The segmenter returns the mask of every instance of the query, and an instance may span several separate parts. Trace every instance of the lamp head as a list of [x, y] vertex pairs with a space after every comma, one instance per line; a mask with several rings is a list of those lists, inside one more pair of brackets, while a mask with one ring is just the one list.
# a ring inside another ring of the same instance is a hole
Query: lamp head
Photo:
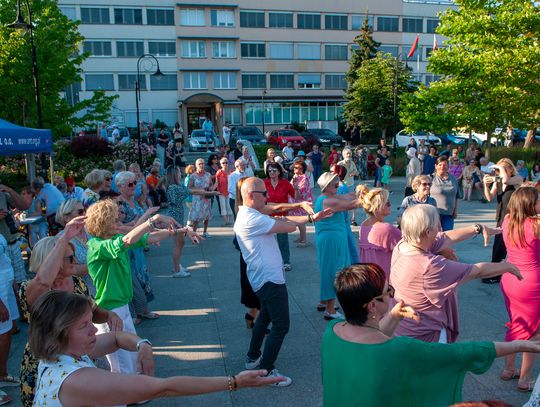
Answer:
[[153, 76], [158, 80], [160, 80], [165, 76], [161, 71], [158, 65], [156, 72], [151, 76]]
[[18, 31], [22, 31], [26, 32], [27, 31], [31, 28], [30, 24], [27, 23], [20, 12], [19, 13], [18, 11], [16, 20], [12, 23], [7, 25], [8, 28], [13, 29]]

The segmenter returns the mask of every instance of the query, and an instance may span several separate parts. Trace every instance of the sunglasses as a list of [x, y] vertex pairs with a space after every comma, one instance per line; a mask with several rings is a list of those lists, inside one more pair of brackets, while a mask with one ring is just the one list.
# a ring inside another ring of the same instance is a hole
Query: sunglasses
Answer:
[[380, 295], [373, 298], [373, 300], [380, 301], [378, 302], [383, 302], [383, 300], [384, 296], [388, 295], [389, 298], [394, 298], [395, 292], [395, 290], [393, 286], [389, 284], [387, 289], [386, 292]]
[[425, 187], [428, 186], [426, 187], [431, 187], [432, 185], [432, 183], [428, 183], [424, 182], [420, 184]]
[[103, 179], [106, 181], [112, 181], [112, 177], [107, 177]]
[[70, 264], [73, 264], [75, 262], [75, 258], [74, 255], [72, 255], [64, 257], [64, 259], [69, 261]]
[[72, 213], [75, 212], [80, 216], [85, 214], [85, 209], [80, 209], [72, 211]]
[[304, 169], [302, 167], [296, 166], [295, 165], [294, 169]]
[[265, 197], [267, 197], [268, 193], [267, 191], [252, 191], [252, 193], [259, 193], [263, 195]]
[[136, 185], [135, 182], [130, 182], [126, 184], [128, 185], [126, 186], [130, 187], [134, 187]]
[[280, 172], [276, 169], [268, 169], [268, 172]]
[[221, 164], [228, 165], [228, 162], [227, 161], [224, 161], [220, 162]]

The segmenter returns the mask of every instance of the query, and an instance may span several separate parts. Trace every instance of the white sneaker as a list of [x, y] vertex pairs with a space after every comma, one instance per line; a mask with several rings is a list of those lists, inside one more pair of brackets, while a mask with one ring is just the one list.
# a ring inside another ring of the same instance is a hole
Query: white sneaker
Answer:
[[329, 320], [338, 319], [343, 318], [343, 314], [337, 311], [334, 312], [336, 313], [331, 314], [327, 311], [324, 311], [323, 315], [324, 319]]
[[283, 270], [287, 272], [292, 270], [292, 266], [289, 264], [284, 264], [283, 266]]
[[259, 368], [262, 357], [262, 354], [260, 357], [255, 360], [250, 359], [249, 356], [246, 360], [245, 367], [247, 370], [252, 370], [257, 369]]
[[285, 380], [271, 385], [269, 386], [282, 387], [286, 387], [292, 384], [292, 379], [279, 373], [277, 369], [273, 369], [272, 371], [268, 373], [267, 377], [279, 377], [285, 379]]
[[181, 265], [179, 272], [173, 272], [172, 278], [183, 278], [190, 277], [191, 275], [191, 273], [186, 271]]

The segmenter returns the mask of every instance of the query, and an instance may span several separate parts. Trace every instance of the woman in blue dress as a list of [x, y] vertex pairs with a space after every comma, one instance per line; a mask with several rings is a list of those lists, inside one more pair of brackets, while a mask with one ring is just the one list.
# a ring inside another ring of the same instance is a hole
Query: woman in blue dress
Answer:
[[336, 295], [333, 282], [337, 272], [351, 265], [351, 261], [345, 224], [345, 215], [346, 211], [360, 207], [362, 203], [353, 195], [338, 195], [338, 189], [340, 185], [340, 180], [337, 174], [328, 172], [321, 175], [317, 182], [321, 190], [321, 194], [315, 204], [314, 209], [316, 213], [324, 209], [330, 209], [334, 210], [334, 215], [315, 223], [317, 255], [320, 273], [320, 302], [316, 308], [324, 312], [323, 317], [328, 320], [342, 318], [342, 314], [336, 311], [335, 301]]

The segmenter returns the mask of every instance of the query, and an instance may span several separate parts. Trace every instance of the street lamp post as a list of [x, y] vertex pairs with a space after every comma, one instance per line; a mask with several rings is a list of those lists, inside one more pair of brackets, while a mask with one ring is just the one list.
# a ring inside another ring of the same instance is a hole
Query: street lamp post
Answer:
[[263, 135], [264, 137], [265, 129], [265, 107], [264, 98], [267, 93], [267, 89], [265, 88], [264, 88], [261, 96], [262, 112], [262, 129]]
[[136, 104], [137, 135], [138, 149], [138, 160], [141, 170], [144, 170], [142, 156], [141, 141], [140, 118], [139, 104], [140, 98], [140, 81], [141, 61], [150, 61], [151, 65], [144, 67], [144, 72], [149, 72], [153, 70], [155, 61], [156, 67], [156, 71], [152, 75], [159, 80], [165, 75], [160, 71], [159, 62], [155, 56], [151, 54], [143, 54], [138, 58], [137, 63], [137, 72], [135, 82]]
[[[28, 0], [25, 0], [28, 16], [28, 21], [27, 23], [22, 14], [21, 0], [17, 0], [17, 16], [15, 21], [6, 27], [24, 32], [28, 31], [31, 49], [31, 57], [34, 86], [34, 91], [36, 103], [37, 123], [37, 127], [41, 129], [43, 128], [43, 124], [41, 104], [40, 84], [39, 79], [39, 73], [36, 50], [34, 39], [32, 16], [32, 11]], [[44, 155], [41, 155], [42, 170], [45, 174], [46, 163]], [[51, 175], [51, 181], [52, 179], [52, 173]]]

